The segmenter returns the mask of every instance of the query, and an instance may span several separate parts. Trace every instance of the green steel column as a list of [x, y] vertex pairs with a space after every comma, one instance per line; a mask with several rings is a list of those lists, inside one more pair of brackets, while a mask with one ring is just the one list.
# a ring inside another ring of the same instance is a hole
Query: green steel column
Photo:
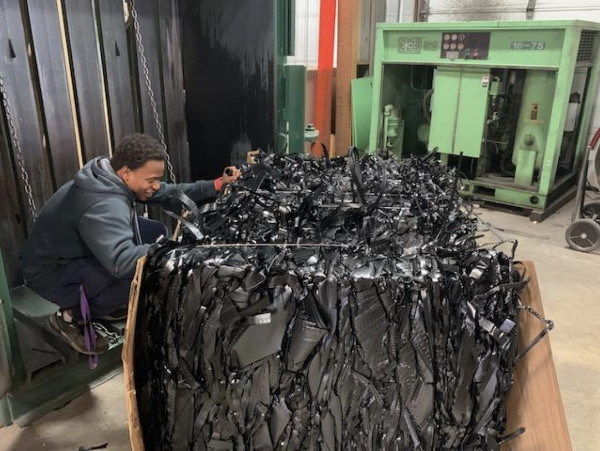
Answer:
[[353, 79], [351, 83], [352, 103], [352, 126], [353, 140], [352, 145], [357, 147], [359, 150], [364, 152], [369, 147], [370, 131], [370, 124], [372, 111], [373, 91], [373, 78], [371, 77]]
[[381, 128], [382, 105], [383, 64], [384, 50], [383, 30], [378, 27], [376, 31], [376, 37], [374, 65], [370, 70], [373, 75], [373, 99], [371, 117], [369, 145], [367, 152], [374, 155], [379, 145], [379, 132]]
[[548, 195], [554, 184], [559, 159], [571, 88], [573, 83], [580, 37], [580, 31], [574, 28], [566, 28], [564, 42], [557, 78], [554, 101], [549, 126], [549, 131], [540, 176], [539, 193], [543, 195]]
[[20, 356], [17, 333], [14, 320], [12, 303], [2, 255], [0, 250], [0, 319], [3, 323], [3, 333], [0, 337], [2, 341], [0, 344], [6, 347], [8, 358], [11, 363], [12, 367], [13, 382], [20, 382], [23, 377], [23, 368]]
[[[14, 321], [11, 298], [1, 251], [0, 252], [0, 346], [3, 346], [7, 358], [9, 363], [9, 372], [13, 386], [23, 380], [23, 368], [20, 356], [17, 334]], [[8, 397], [5, 397], [0, 400], [0, 426], [7, 425], [13, 422]]]
[[305, 141], [304, 137], [305, 121], [305, 90], [306, 70], [305, 66], [299, 65], [285, 65], [285, 72], [286, 97], [285, 118], [287, 122], [288, 153], [293, 154], [303, 154]]
[[8, 402], [8, 397], [3, 397], [5, 398], [0, 399], [0, 428], [10, 425], [13, 421], [11, 413], [10, 406]]
[[294, 49], [294, 22], [295, 0], [274, 0], [274, 18], [275, 22], [274, 26], [275, 34], [274, 40], [276, 61], [275, 62], [276, 94], [276, 112], [275, 125], [276, 135], [274, 138], [276, 153], [284, 153], [287, 143], [287, 130], [285, 117], [286, 95], [285, 64], [287, 55], [293, 55]]

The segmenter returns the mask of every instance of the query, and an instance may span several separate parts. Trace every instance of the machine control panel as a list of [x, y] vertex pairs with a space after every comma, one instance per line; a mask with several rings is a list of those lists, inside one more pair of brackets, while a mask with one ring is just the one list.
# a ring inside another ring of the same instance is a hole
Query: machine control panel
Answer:
[[490, 32], [471, 32], [467, 33], [454, 31], [442, 32], [441, 53], [441, 58], [456, 60], [454, 59], [461, 59], [486, 60], [488, 57], [490, 42]]

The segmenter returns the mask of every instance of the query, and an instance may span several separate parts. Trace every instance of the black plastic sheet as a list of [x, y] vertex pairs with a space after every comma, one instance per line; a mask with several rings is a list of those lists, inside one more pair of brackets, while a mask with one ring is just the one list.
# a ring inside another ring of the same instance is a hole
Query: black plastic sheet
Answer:
[[135, 374], [139, 412], [147, 450], [497, 450], [506, 424], [506, 404], [515, 363], [519, 292], [524, 283], [509, 254], [476, 246], [477, 222], [457, 196], [455, 174], [433, 160], [356, 159], [322, 160], [269, 156], [245, 171], [243, 178], [213, 204], [189, 209], [181, 242], [163, 244], [150, 255], [139, 307], [136, 335]]

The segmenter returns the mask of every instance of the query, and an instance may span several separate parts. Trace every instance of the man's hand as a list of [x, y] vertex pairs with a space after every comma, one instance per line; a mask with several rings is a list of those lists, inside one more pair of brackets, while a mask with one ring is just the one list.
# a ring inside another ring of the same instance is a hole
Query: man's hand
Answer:
[[224, 186], [229, 184], [235, 181], [241, 176], [241, 172], [237, 167], [233, 166], [228, 166], [230, 167], [225, 168], [222, 178], [222, 183]]
[[261, 151], [259, 150], [252, 150], [254, 151], [249, 151], [247, 154], [246, 162], [250, 165], [254, 165], [257, 164], [255, 157], [259, 155]]

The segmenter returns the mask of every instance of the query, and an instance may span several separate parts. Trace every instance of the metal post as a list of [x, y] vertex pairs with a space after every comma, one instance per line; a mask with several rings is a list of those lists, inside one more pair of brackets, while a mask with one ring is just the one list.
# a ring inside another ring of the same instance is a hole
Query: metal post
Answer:
[[3, 261], [1, 250], [0, 253], [0, 346], [3, 346], [9, 363], [12, 386], [15, 386], [24, 379], [24, 372], [19, 349], [18, 340], [9, 288]]
[[305, 66], [299, 65], [285, 65], [285, 83], [286, 87], [285, 110], [285, 119], [287, 123], [287, 142], [288, 144], [287, 153], [294, 154], [304, 154], [304, 148], [305, 111], [306, 71]]
[[548, 195], [554, 184], [560, 153], [571, 88], [573, 82], [576, 64], [576, 57], [578, 50], [581, 31], [573, 28], [567, 28], [565, 31], [564, 49], [562, 53], [557, 78], [554, 101], [548, 129], [549, 129], [541, 171], [539, 186], [539, 193], [543, 195]]
[[3, 397], [5, 398], [0, 399], [0, 428], [10, 425], [13, 422], [9, 404], [8, 401], [8, 397]]
[[[368, 153], [375, 154], [379, 145], [378, 141], [379, 137], [381, 112], [382, 111], [381, 98], [383, 92], [382, 88], [383, 80], [383, 64], [372, 65], [371, 70], [373, 74], [373, 99], [371, 117], [370, 135]], [[374, 61], [382, 61], [384, 49], [383, 36], [383, 30], [377, 30], [376, 36], [375, 57]]]

